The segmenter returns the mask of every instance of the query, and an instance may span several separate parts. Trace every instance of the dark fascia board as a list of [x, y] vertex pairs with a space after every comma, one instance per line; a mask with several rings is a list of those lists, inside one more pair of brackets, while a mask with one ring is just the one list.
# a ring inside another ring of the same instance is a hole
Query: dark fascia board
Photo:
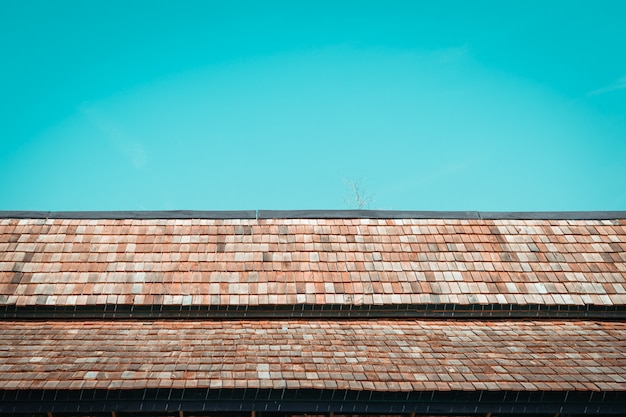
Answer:
[[49, 212], [19, 211], [0, 211], [0, 218], [21, 218], [50, 219], [146, 219], [250, 219], [256, 219], [256, 210], [226, 211], [202, 211], [180, 210], [174, 210], [172, 211], [67, 211]]
[[468, 211], [407, 211], [385, 210], [270, 210], [208, 211], [174, 210], [172, 211], [0, 211], [0, 218], [33, 219], [439, 219], [530, 220], [609, 220], [626, 219], [626, 211], [574, 211], [552, 212], [490, 212]]
[[384, 210], [259, 210], [258, 215], [258, 219], [305, 219], [309, 218], [322, 219], [344, 219], [361, 218], [384, 219], [480, 219], [478, 212], [472, 211], [406, 211]]
[[626, 410], [625, 392], [605, 391], [418, 391], [402, 392], [295, 389], [162, 389], [107, 390], [0, 390], [0, 414], [45, 413], [67, 413], [82, 415], [117, 412], [148, 413], [158, 413], [174, 410], [190, 412], [231, 412], [254, 411], [319, 414], [332, 412], [354, 414], [442, 414], [505, 413], [524, 414], [547, 413], [553, 414], [562, 413], [624, 414]]
[[503, 220], [507, 219], [516, 220], [605, 220], [626, 219], [626, 211], [564, 211], [560, 212], [479, 212], [480, 219], [495, 220]]
[[533, 305], [502, 304], [498, 305], [414, 304], [380, 305], [301, 304], [297, 305], [223, 306], [199, 305], [143, 305], [121, 304], [103, 304], [101, 305], [65, 306], [32, 305], [28, 306], [6, 305], [0, 307], [0, 320], [131, 320], [184, 319], [252, 320], [261, 319], [375, 319], [387, 318], [404, 319], [452, 319], [456, 320], [469, 319], [502, 319], [509, 320], [522, 319], [545, 320], [565, 319], [626, 320], [626, 306], [622, 305], [613, 306]]
[[99, 212], [51, 212], [49, 218], [110, 219], [256, 219], [256, 212], [253, 210], [243, 211], [201, 211], [179, 210], [173, 211], [115, 211], [109, 212], [105, 211]]
[[45, 219], [49, 217], [50, 212], [44, 211], [0, 211], [0, 218], [28, 219]]

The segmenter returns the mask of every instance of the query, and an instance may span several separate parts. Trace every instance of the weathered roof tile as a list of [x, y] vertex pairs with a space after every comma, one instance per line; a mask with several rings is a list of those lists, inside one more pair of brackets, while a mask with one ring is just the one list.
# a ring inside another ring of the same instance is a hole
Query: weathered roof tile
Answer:
[[[0, 351], [3, 371], [0, 375], [0, 386], [5, 389], [76, 388], [131, 388], [147, 386], [166, 387], [208, 387], [218, 380], [222, 387], [278, 388], [282, 387], [366, 389], [370, 386], [382, 391], [411, 390], [417, 385], [440, 390], [533, 390], [626, 390], [626, 324], [617, 322], [561, 321], [481, 321], [461, 322], [408, 320], [348, 321], [262, 321], [206, 321], [102, 322], [0, 322], [0, 346], [11, 347]], [[289, 343], [283, 340], [289, 334]]]
[[[66, 389], [217, 388], [328, 389], [395, 391], [430, 390], [557, 391], [590, 390], [626, 391], [626, 324], [616, 321], [555, 320], [551, 315], [532, 322], [537, 305], [576, 314], [592, 306], [626, 307], [626, 220], [400, 219], [49, 219], [0, 219], [0, 303], [7, 314], [0, 323], [0, 389]], [[365, 312], [378, 306], [396, 308], [399, 319], [261, 319], [149, 320], [103, 320], [10, 321], [11, 305], [24, 306], [23, 314], [80, 307], [91, 314], [104, 314], [111, 305], [124, 311], [123, 305], [190, 310], [204, 306], [247, 310], [255, 306], [289, 309], [304, 304], [318, 305], [313, 314], [322, 313], [328, 304], [340, 304], [348, 313], [362, 305]], [[465, 304], [464, 314], [476, 307], [488, 312], [499, 305], [505, 313], [508, 303], [532, 307], [524, 320], [435, 320], [403, 319], [403, 304], [430, 305], [434, 314]]]

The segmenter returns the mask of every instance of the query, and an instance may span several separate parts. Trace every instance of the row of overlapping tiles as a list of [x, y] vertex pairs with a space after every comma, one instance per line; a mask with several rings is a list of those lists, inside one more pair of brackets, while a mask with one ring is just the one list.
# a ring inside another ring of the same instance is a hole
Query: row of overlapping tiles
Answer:
[[626, 222], [622, 220], [458, 220], [364, 219], [156, 220], [0, 219], [0, 304], [203, 304], [240, 305], [313, 303], [368, 304], [427, 303], [572, 304], [626, 305]]
[[74, 389], [191, 388], [303, 388], [393, 391], [454, 390], [620, 390], [626, 386], [626, 324], [615, 322], [567, 321], [451, 321], [389, 320], [365, 321], [320, 320], [306, 321], [275, 320], [271, 321], [172, 321], [0, 322], [0, 386], [6, 389]]

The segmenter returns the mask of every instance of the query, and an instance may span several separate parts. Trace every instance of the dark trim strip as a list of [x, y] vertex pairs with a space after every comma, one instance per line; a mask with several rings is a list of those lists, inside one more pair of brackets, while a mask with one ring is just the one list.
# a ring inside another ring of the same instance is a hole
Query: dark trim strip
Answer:
[[259, 210], [258, 215], [258, 219], [307, 219], [311, 218], [326, 219], [343, 219], [360, 218], [383, 219], [480, 219], [478, 212], [472, 211], [397, 211], [375, 210]]
[[50, 212], [40, 211], [0, 211], [0, 218], [4, 218], [27, 219], [45, 219], [49, 217]]
[[626, 211], [592, 211], [536, 212], [490, 212], [468, 211], [398, 211], [376, 210], [273, 210], [221, 211], [198, 211], [178, 210], [176, 211], [32, 211], [0, 211], [0, 218], [35, 219], [181, 219], [343, 219], [360, 218], [383, 219], [472, 219], [499, 220], [503, 219], [534, 220], [607, 220], [626, 219]]
[[518, 220], [609, 220], [622, 219], [626, 218], [626, 211], [564, 211], [562, 212], [479, 212], [480, 218], [487, 220], [501, 220], [505, 219]]
[[307, 304], [285, 305], [238, 306], [192, 305], [157, 305], [106, 304], [102, 305], [60, 306], [32, 305], [24, 306], [8, 305], [0, 306], [0, 320], [47, 320], [56, 319], [63, 320], [78, 319], [105, 320], [186, 319], [327, 319], [379, 319], [384, 318], [425, 319], [551, 319], [626, 320], [626, 306], [566, 305], [557, 305], [473, 304], [469, 305], [443, 304], [352, 305], [334, 304]]
[[256, 210], [240, 211], [198, 211], [178, 210], [176, 211], [61, 211], [57, 212], [7, 211], [0, 211], [0, 218], [23, 218], [46, 219], [110, 219], [114, 220], [119, 219], [144, 219], [148, 220], [153, 219], [256, 219]]
[[542, 413], [626, 414], [626, 392], [578, 391], [427, 391], [393, 392], [332, 390], [246, 389], [139, 389], [135, 390], [32, 390], [0, 391], [0, 413], [71, 413], [80, 415], [102, 412], [162, 412], [166, 411], [207, 412], [253, 411], [270, 412], [390, 414], [407, 413], [440, 414], [465, 413], [514, 413], [519, 414]]

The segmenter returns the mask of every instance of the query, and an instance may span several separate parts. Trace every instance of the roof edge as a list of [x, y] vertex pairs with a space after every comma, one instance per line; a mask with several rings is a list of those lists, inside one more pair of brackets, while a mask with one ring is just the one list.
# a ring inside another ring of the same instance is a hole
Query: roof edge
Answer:
[[498, 319], [511, 320], [526, 319], [539, 320], [571, 319], [582, 320], [626, 320], [626, 305], [574, 305], [510, 304], [464, 304], [440, 303], [438, 304], [364, 304], [360, 305], [344, 304], [296, 304], [274, 305], [217, 305], [195, 304], [184, 305], [138, 304], [43, 305], [0, 305], [0, 321], [9, 320], [101, 320], [143, 320], [180, 319], [203, 320], [209, 319], [230, 320], [307, 319], [382, 319], [386, 318], [456, 320]]
[[257, 219], [256, 210], [218, 211], [170, 210], [172, 211], [0, 211], [0, 218], [41, 219], [143, 219], [250, 219]]
[[237, 412], [259, 410], [267, 412], [307, 413], [378, 414], [487, 414], [493, 412], [500, 414], [543, 414], [578, 413], [623, 415], [626, 410], [626, 403], [623, 391], [617, 391], [495, 390], [434, 390], [429, 385], [429, 389], [408, 391], [373, 391], [369, 390], [266, 388], [149, 388], [123, 389], [34, 389], [0, 390], [0, 414], [45, 413], [69, 413], [83, 415], [122, 411], [145, 415], [174, 410], [205, 413], [210, 412]]
[[626, 219], [626, 211], [574, 211], [534, 212], [531, 211], [527, 212], [479, 212], [480, 218], [483, 219], [498, 220], [505, 219], [528, 220], [605, 220]]
[[515, 211], [511, 212], [481, 211], [415, 211], [393, 210], [249, 210], [215, 211], [178, 210], [164, 211], [134, 211], [0, 211], [0, 218], [33, 219], [142, 219], [148, 220], [153, 219], [352, 219], [356, 218], [369, 219], [449, 219], [522, 220], [607, 220], [626, 219], [626, 211]]
[[258, 210], [258, 219], [304, 219], [311, 218], [334, 219], [370, 218], [391, 219], [460, 219], [480, 219], [479, 214], [475, 211], [413, 211], [391, 210]]

